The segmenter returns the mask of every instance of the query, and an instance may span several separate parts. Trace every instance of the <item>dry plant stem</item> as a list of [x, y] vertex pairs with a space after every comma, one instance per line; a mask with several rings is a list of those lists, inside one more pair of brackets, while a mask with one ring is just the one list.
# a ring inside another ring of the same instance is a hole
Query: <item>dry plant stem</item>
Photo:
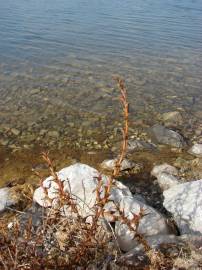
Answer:
[[98, 184], [96, 192], [98, 205], [100, 206], [100, 212], [95, 214], [99, 215], [103, 214], [103, 209], [105, 205], [109, 200], [109, 198], [114, 179], [115, 178], [120, 174], [120, 170], [122, 162], [125, 157], [127, 149], [128, 140], [128, 136], [129, 116], [129, 105], [127, 99], [127, 93], [126, 88], [124, 82], [121, 78], [117, 77], [113, 79], [117, 82], [121, 95], [120, 93], [120, 101], [122, 105], [124, 117], [123, 139], [120, 156], [116, 162], [112, 175], [109, 178], [108, 184], [105, 188], [104, 192], [104, 196], [102, 199], [100, 196], [101, 192], [102, 182], [101, 176], [98, 177]]
[[5, 265], [4, 260], [0, 254], [0, 261], [3, 266], [5, 270], [8, 270], [8, 268], [6, 264]]
[[149, 252], [151, 249], [147, 242], [143, 236], [143, 235], [138, 232], [139, 225], [140, 221], [144, 216], [144, 209], [141, 208], [140, 211], [139, 215], [133, 214], [133, 219], [129, 219], [125, 216], [124, 211], [122, 211], [118, 206], [116, 207], [118, 211], [120, 216], [119, 221], [121, 218], [122, 223], [126, 224], [128, 227], [130, 231], [134, 232], [134, 237], [138, 242], [139, 243], [143, 245], [145, 252]]
[[42, 155], [43, 158], [48, 165], [50, 171], [52, 176], [53, 176], [55, 182], [58, 184], [59, 190], [60, 195], [64, 195], [63, 182], [59, 179], [57, 174], [54, 168], [53, 164], [48, 155], [48, 153], [43, 152]]
[[[120, 100], [123, 108], [124, 122], [124, 127], [122, 131], [123, 137], [121, 149], [121, 153], [118, 160], [116, 162], [115, 168], [114, 168], [110, 183], [109, 191], [107, 192], [110, 192], [111, 187], [113, 182], [112, 182], [114, 177], [115, 178], [119, 175], [122, 162], [126, 155], [127, 148], [128, 144], [128, 138], [129, 116], [129, 104], [127, 100], [127, 92], [124, 81], [119, 77], [114, 77], [115, 82], [116, 81], [121, 93]], [[151, 263], [151, 264], [155, 264], [154, 260], [153, 259], [150, 255], [152, 250], [151, 248], [142, 234], [138, 233], [139, 222], [144, 215], [144, 213], [142, 209], [141, 210], [139, 214], [140, 215], [134, 215], [134, 218], [131, 220], [125, 217], [124, 213], [118, 208], [119, 213], [123, 223], [124, 223], [128, 226], [131, 231], [134, 231], [134, 237], [139, 243], [143, 245], [145, 251], [150, 259]], [[161, 252], [156, 252], [156, 258], [163, 257], [163, 253], [162, 255]], [[158, 258], [156, 261], [157, 265], [158, 263]], [[135, 224], [135, 228], [134, 229], [133, 224]]]
[[71, 261], [75, 263], [79, 263], [83, 258], [83, 255], [85, 258], [85, 254], [88, 254], [88, 250], [89, 250], [95, 245], [96, 237], [95, 237], [97, 230], [99, 226], [98, 224], [98, 220], [101, 214], [102, 213], [98, 211], [98, 208], [96, 208], [96, 212], [94, 216], [92, 216], [92, 224], [89, 229], [85, 224], [84, 228], [82, 224], [83, 223], [82, 218], [79, 214], [76, 204], [72, 198], [71, 190], [71, 188], [69, 193], [65, 192], [63, 184], [60, 180], [56, 172], [52, 162], [49, 157], [47, 153], [43, 153], [42, 156], [46, 163], [47, 163], [52, 176], [53, 176], [55, 183], [57, 183], [59, 188], [59, 198], [61, 202], [61, 206], [65, 204], [69, 206], [70, 206], [74, 213], [77, 213], [77, 219], [76, 221], [80, 231], [82, 232], [82, 237], [83, 239], [78, 246], [75, 246], [76, 250], [75, 256], [72, 256]]
[[123, 108], [124, 122], [124, 126], [122, 131], [123, 135], [123, 139], [121, 149], [121, 153], [118, 160], [117, 159], [116, 164], [113, 173], [113, 177], [117, 177], [119, 175], [122, 162], [126, 154], [128, 142], [128, 136], [129, 118], [129, 104], [127, 100], [127, 93], [125, 85], [124, 80], [118, 77], [115, 77], [114, 79], [117, 83], [121, 93], [120, 100]]
[[47, 198], [48, 198], [48, 193], [47, 189], [43, 186], [43, 181], [44, 181], [43, 177], [40, 177], [42, 176], [38, 173], [40, 172], [34, 171], [35, 174], [39, 179], [40, 186], [43, 190]]
[[64, 201], [70, 206], [73, 212], [78, 214], [78, 211], [77, 206], [73, 198], [72, 197], [71, 192], [65, 192], [64, 189], [63, 182], [61, 181], [60, 180], [53, 165], [53, 164], [48, 155], [48, 153], [43, 152], [42, 155], [43, 158], [48, 165], [50, 171], [53, 178], [55, 182], [58, 186], [59, 190], [59, 197], [63, 205]]
[[[115, 178], [119, 175], [122, 162], [126, 154], [128, 139], [128, 127], [129, 109], [129, 105], [127, 99], [127, 94], [125, 85], [123, 80], [117, 77], [115, 79], [117, 82], [121, 93], [120, 98], [121, 103], [123, 108], [124, 118], [123, 139], [123, 141], [121, 149], [121, 153], [118, 160], [117, 160], [112, 174], [109, 178], [108, 182], [106, 186], [103, 186], [102, 180], [102, 176], [100, 174], [97, 178], [98, 184], [97, 183], [96, 194], [96, 204], [95, 215], [93, 216], [93, 220], [91, 228], [92, 233], [95, 233], [97, 229], [98, 223], [98, 221], [101, 216], [104, 217], [104, 209], [105, 205], [109, 202], [110, 192], [111, 194], [111, 189], [113, 185], [114, 178]], [[104, 188], [103, 192], [104, 196], [101, 196], [102, 192], [102, 188]]]
[[[127, 98], [127, 92], [124, 81], [119, 77], [114, 77], [115, 82], [116, 81], [121, 93], [120, 100], [122, 105], [124, 118], [124, 126], [122, 131], [123, 137], [121, 148], [121, 153], [117, 161], [116, 162], [112, 175], [110, 178], [111, 179], [110, 184], [108, 192], [109, 194], [113, 181], [112, 183], [113, 179], [119, 175], [120, 171], [121, 165], [126, 155], [127, 148], [128, 144], [128, 138], [129, 118], [129, 104]], [[128, 226], [131, 231], [134, 231], [135, 235], [134, 237], [136, 238], [138, 242], [142, 244], [146, 252], [150, 251], [151, 249], [144, 237], [139, 233], [138, 234], [138, 229], [140, 220], [144, 215], [142, 208], [139, 214], [140, 215], [134, 215], [134, 216], [133, 220], [130, 220], [125, 217], [123, 212], [118, 208], [117, 209], [121, 217], [122, 221]], [[133, 226], [133, 224], [134, 222], [135, 224], [135, 230]]]

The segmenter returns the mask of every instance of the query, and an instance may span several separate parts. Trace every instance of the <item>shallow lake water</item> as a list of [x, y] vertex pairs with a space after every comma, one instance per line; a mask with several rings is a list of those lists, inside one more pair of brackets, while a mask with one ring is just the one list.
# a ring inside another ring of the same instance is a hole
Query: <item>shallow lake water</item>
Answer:
[[[14, 0], [0, 1], [0, 133], [1, 145], [14, 149], [21, 147], [27, 148], [43, 141], [50, 142], [49, 146], [56, 146], [55, 142], [66, 140], [70, 142], [79, 138], [94, 136], [100, 129], [99, 139], [106, 134], [106, 129], [111, 133], [110, 127], [119, 124], [120, 110], [117, 97], [119, 93], [112, 78], [113, 75], [119, 75], [125, 79], [128, 90], [131, 122], [145, 119], [150, 124], [156, 123], [160, 114], [167, 111], [180, 110], [190, 116], [201, 120], [202, 96], [201, 84], [202, 66], [202, 0], [177, 0], [137, 1], [103, 0], [99, 1], [85, 0], [61, 0], [57, 1], [49, 0]], [[85, 145], [91, 145], [88, 140]]]

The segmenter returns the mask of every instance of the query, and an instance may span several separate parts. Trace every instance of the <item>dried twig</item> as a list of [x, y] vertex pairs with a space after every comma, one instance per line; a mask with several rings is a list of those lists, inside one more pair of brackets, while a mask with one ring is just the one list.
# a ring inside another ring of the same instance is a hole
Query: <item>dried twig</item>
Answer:
[[113, 173], [113, 177], [117, 177], [119, 175], [120, 171], [121, 165], [126, 154], [128, 143], [128, 136], [129, 118], [129, 104], [127, 100], [127, 92], [124, 81], [119, 77], [114, 77], [114, 79], [117, 83], [118, 87], [119, 88], [121, 93], [120, 98], [121, 103], [123, 108], [124, 122], [124, 126], [122, 131], [123, 137], [121, 149], [119, 158], [116, 162], [116, 164]]

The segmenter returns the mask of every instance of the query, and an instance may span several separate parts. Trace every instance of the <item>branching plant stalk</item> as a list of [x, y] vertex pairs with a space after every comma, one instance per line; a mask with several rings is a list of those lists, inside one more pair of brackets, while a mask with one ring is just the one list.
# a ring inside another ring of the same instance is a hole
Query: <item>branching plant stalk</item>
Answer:
[[68, 192], [64, 191], [64, 187], [63, 183], [59, 178], [57, 173], [54, 167], [52, 162], [49, 157], [48, 153], [44, 152], [43, 151], [42, 156], [44, 160], [47, 164], [49, 168], [49, 170], [55, 182], [58, 186], [59, 192], [60, 203], [64, 204], [65, 201], [71, 208], [73, 212], [78, 214], [78, 211], [77, 206], [74, 200], [71, 195], [71, 192]]
[[121, 93], [120, 97], [120, 101], [122, 105], [123, 111], [124, 120], [124, 124], [122, 132], [123, 138], [121, 148], [120, 155], [117, 161], [116, 162], [113, 172], [113, 174], [112, 174], [114, 178], [118, 176], [120, 172], [121, 166], [122, 163], [126, 155], [127, 148], [128, 144], [128, 137], [129, 119], [129, 104], [127, 98], [127, 91], [125, 85], [124, 80], [119, 77], [115, 77], [114, 79], [117, 83], [118, 87], [119, 88]]
[[[113, 79], [117, 82], [118, 87], [120, 91], [120, 101], [122, 105], [124, 118], [124, 126], [122, 131], [123, 135], [122, 145], [121, 148], [120, 155], [116, 161], [113, 171], [110, 177], [109, 177], [107, 185], [103, 187], [102, 183], [102, 179], [101, 175], [97, 178], [98, 182], [96, 193], [97, 204], [98, 208], [97, 207], [95, 216], [96, 220], [98, 220], [100, 216], [104, 216], [104, 208], [107, 202], [109, 202], [109, 198], [111, 193], [111, 189], [113, 185], [114, 181], [114, 180], [120, 173], [121, 165], [124, 159], [126, 154], [128, 141], [129, 111], [129, 105], [127, 99], [127, 93], [126, 88], [124, 82], [121, 78], [117, 77]], [[102, 188], [104, 188], [103, 192], [104, 194], [105, 195], [100, 195], [102, 194]]]

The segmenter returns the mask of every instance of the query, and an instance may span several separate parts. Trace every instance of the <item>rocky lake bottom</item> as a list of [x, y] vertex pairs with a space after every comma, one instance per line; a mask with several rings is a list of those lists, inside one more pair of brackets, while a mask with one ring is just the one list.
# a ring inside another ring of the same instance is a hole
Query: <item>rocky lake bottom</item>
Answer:
[[[53, 152], [53, 159], [60, 157], [62, 152], [67, 153], [64, 159], [69, 158], [84, 159], [93, 161], [102, 159], [106, 156], [114, 156], [113, 149], [121, 138], [122, 117], [119, 102], [119, 92], [113, 79], [113, 75], [120, 74], [126, 81], [130, 106], [129, 136], [133, 139], [137, 139], [156, 143], [151, 136], [150, 128], [156, 124], [166, 125], [182, 134], [188, 146], [196, 142], [200, 144], [202, 140], [201, 129], [202, 116], [201, 107], [200, 82], [199, 77], [200, 71], [197, 67], [197, 57], [193, 53], [189, 59], [177, 58], [160, 58], [153, 61], [152, 57], [136, 57], [135, 62], [122, 60], [111, 61], [107, 66], [97, 59], [89, 61], [78, 59], [73, 55], [67, 59], [68, 65], [56, 64], [50, 64], [45, 67], [31, 66], [29, 62], [19, 64], [16, 60], [12, 64], [1, 64], [0, 69], [1, 73], [0, 77], [1, 81], [0, 88], [1, 95], [0, 106], [0, 156], [1, 160], [0, 183], [2, 184], [15, 178], [26, 178], [32, 175], [30, 166], [36, 166], [40, 158], [40, 152], [45, 149]], [[142, 159], [150, 159], [150, 166], [162, 157], [165, 161], [177, 156], [172, 149], [159, 147], [157, 151], [142, 153]], [[176, 120], [169, 121], [163, 114], [177, 111], [178, 115], [173, 115]], [[25, 158], [27, 154], [34, 159], [32, 164], [24, 165], [30, 162]], [[23, 163], [16, 176], [16, 169], [11, 170], [9, 166], [19, 167]], [[181, 157], [184, 152], [186, 158], [186, 151], [182, 150]], [[137, 158], [136, 152], [133, 158]], [[141, 63], [138, 69], [137, 64]], [[15, 159], [15, 163], [10, 161]]]

